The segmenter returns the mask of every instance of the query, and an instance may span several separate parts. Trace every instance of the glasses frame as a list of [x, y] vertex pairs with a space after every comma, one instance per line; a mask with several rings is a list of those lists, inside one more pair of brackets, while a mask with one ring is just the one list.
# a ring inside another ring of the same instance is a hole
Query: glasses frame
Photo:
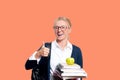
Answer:
[[52, 27], [56, 30], [60, 30], [58, 29], [62, 30], [66, 30], [68, 27], [69, 29], [69, 27], [62, 25], [64, 26], [56, 26]]

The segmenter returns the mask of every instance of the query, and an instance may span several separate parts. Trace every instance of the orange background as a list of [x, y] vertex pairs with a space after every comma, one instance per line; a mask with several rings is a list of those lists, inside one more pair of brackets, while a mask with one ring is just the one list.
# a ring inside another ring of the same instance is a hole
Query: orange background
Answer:
[[84, 68], [88, 74], [88, 78], [83, 79], [86, 80], [120, 80], [119, 73], [120, 75], [120, 20], [120, 1], [118, 0], [18, 0], [1, 0], [0, 3], [0, 80], [30, 80], [31, 74], [31, 70], [25, 70], [24, 66], [26, 61], [31, 54], [37, 49], [39, 48], [42, 43], [42, 41], [49, 42], [55, 39], [54, 33], [52, 28], [55, 17], [56, 18], [59, 16], [65, 16], [70, 18], [72, 22], [72, 32], [70, 35], [70, 41], [74, 44], [80, 47], [81, 47], [83, 53], [84, 67]]

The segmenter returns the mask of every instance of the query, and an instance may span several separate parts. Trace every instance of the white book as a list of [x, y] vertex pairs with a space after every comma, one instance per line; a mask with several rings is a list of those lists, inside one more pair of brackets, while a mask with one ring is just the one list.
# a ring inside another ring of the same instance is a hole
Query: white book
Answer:
[[72, 73], [70, 72], [74, 73], [73, 72], [79, 73], [82, 72], [86, 72], [82, 69], [68, 69], [64, 68], [60, 70], [64, 73], [65, 72], [67, 72]]
[[72, 65], [68, 65], [65, 63], [61, 63], [56, 67], [55, 74], [61, 78], [64, 77], [76, 77], [74, 78], [81, 77], [87, 77], [87, 74], [83, 68], [82, 68], [77, 64]]
[[69, 65], [65, 63], [61, 63], [57, 66], [61, 69], [80, 69], [81, 68], [80, 65], [77, 64]]
[[87, 77], [87, 73], [86, 72], [74, 73], [75, 72], [71, 73], [69, 73], [65, 72], [67, 73], [62, 73], [61, 75], [62, 77], [66, 76], [71, 77]]

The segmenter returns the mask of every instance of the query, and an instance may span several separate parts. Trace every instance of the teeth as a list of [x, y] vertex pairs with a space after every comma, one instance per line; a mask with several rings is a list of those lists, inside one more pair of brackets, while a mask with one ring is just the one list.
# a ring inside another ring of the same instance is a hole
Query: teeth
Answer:
[[58, 36], [62, 36], [62, 34], [58, 34]]

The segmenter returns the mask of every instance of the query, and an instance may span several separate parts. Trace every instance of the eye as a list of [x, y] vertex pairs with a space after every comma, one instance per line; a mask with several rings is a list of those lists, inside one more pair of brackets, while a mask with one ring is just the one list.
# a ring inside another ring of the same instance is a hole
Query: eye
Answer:
[[55, 26], [52, 28], [57, 29], [59, 28], [59, 26]]
[[65, 30], [67, 27], [63, 25], [64, 26], [54, 26], [53, 28], [57, 30], [62, 29], [60, 30]]
[[65, 26], [61, 26], [61, 29], [65, 29], [66, 27]]

